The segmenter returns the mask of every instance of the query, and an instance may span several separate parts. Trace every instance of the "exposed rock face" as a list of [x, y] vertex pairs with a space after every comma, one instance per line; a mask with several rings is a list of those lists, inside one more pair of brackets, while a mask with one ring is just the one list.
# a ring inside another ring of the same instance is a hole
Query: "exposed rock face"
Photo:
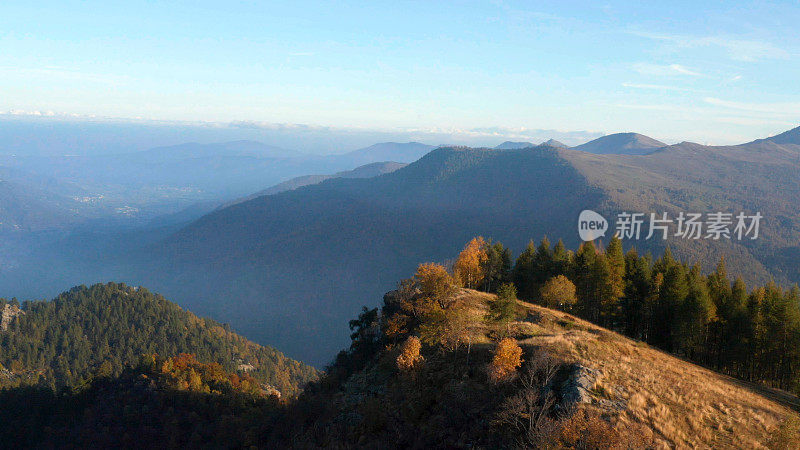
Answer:
[[15, 305], [7, 304], [0, 310], [0, 331], [6, 331], [11, 322], [16, 316], [25, 314], [25, 312]]
[[579, 403], [589, 403], [592, 399], [591, 391], [601, 375], [599, 371], [579, 364], [574, 364], [571, 369], [571, 373], [564, 382], [560, 386], [561, 399], [560, 406], [567, 409]]

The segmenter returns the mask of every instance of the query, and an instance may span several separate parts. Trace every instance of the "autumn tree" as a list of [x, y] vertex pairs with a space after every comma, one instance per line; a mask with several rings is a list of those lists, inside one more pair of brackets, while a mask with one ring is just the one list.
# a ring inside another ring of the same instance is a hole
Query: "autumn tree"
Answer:
[[463, 345], [471, 345], [470, 334], [469, 335], [470, 320], [467, 309], [463, 307], [452, 306], [446, 310], [436, 305], [423, 319], [419, 327], [419, 332], [421, 340], [425, 343], [432, 346], [439, 346], [442, 350], [454, 351]]
[[496, 382], [506, 380], [511, 377], [522, 364], [522, 350], [515, 340], [510, 338], [503, 338], [497, 345], [494, 351], [494, 355], [489, 367], [488, 371], [490, 379]]
[[488, 259], [488, 244], [481, 236], [471, 239], [459, 255], [454, 264], [454, 272], [456, 278], [461, 285], [467, 288], [474, 288], [480, 285], [484, 278], [485, 274], [485, 264]]
[[543, 305], [552, 308], [570, 309], [577, 301], [576, 292], [576, 287], [568, 278], [563, 275], [557, 275], [546, 282], [540, 290], [540, 297]]
[[415, 336], [410, 336], [402, 345], [400, 348], [400, 353], [396, 360], [397, 367], [402, 371], [407, 371], [413, 369], [425, 359], [420, 355], [421, 343], [420, 339]]
[[425, 314], [430, 308], [433, 303], [437, 303], [442, 309], [446, 309], [452, 301], [452, 297], [456, 290], [455, 281], [453, 277], [448, 272], [444, 266], [434, 263], [425, 263], [419, 265], [415, 274], [414, 279], [418, 284], [420, 292], [420, 300], [417, 314]]

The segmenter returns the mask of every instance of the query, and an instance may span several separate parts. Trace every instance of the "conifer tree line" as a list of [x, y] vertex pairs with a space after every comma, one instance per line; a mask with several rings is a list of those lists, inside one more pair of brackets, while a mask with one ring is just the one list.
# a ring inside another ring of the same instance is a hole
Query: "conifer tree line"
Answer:
[[490, 243], [479, 236], [468, 243], [453, 265], [454, 278], [463, 286], [490, 292], [503, 292], [503, 286], [513, 285], [520, 299], [569, 312], [592, 322], [731, 376], [787, 390], [800, 391], [800, 288], [796, 285], [787, 290], [772, 282], [764, 286], [749, 288], [740, 276], [731, 281], [723, 258], [712, 273], [705, 274], [697, 263], [692, 265], [676, 260], [668, 247], [660, 258], [639, 255], [635, 249], [624, 252], [621, 240], [615, 237], [604, 247], [593, 242], [583, 243], [576, 251], [568, 250], [560, 240], [554, 247], [545, 237], [537, 246], [532, 240], [512, 265], [511, 251], [499, 243]]

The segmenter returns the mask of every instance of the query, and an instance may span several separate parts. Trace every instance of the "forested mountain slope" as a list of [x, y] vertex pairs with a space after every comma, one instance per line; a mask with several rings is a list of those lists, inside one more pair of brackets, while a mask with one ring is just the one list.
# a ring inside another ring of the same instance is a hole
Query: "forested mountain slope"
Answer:
[[[194, 310], [236, 324], [237, 328], [253, 339], [272, 344], [314, 362], [325, 363], [347, 337], [340, 324], [387, 289], [419, 261], [447, 259], [467, 239], [477, 233], [498, 238], [516, 248], [522, 248], [530, 237], [562, 229], [565, 217], [574, 218], [585, 206], [600, 202], [600, 191], [587, 186], [580, 175], [549, 146], [532, 149], [500, 151], [485, 149], [439, 148], [401, 170], [369, 179], [336, 179], [274, 195], [261, 197], [211, 213], [171, 237], [151, 253], [138, 279], [156, 286]], [[227, 291], [232, 294], [225, 303], [213, 300]]]
[[[8, 321], [6, 329], [0, 330], [0, 363], [4, 369], [0, 377], [0, 385], [36, 385], [56, 388], [81, 386], [101, 367], [111, 375], [118, 375], [126, 366], [135, 365], [145, 353], [169, 357], [184, 353], [194, 354], [201, 361], [207, 363], [216, 362], [228, 370], [251, 375], [261, 382], [272, 385], [285, 395], [295, 395], [304, 384], [318, 375], [314, 368], [288, 358], [275, 349], [258, 345], [232, 332], [227, 325], [198, 317], [144, 288], [134, 288], [121, 284], [109, 283], [74, 288], [47, 302], [26, 302], [21, 305], [22, 312]], [[0, 311], [15, 303], [0, 299]]]

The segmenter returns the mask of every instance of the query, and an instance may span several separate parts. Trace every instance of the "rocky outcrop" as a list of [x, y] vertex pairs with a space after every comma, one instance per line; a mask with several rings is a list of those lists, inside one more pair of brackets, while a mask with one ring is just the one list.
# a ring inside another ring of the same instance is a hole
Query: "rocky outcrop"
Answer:
[[593, 400], [591, 392], [601, 375], [599, 371], [579, 364], [573, 364], [570, 369], [570, 373], [560, 386], [561, 401], [559, 405], [561, 408], [568, 409], [580, 403], [589, 403]]
[[0, 308], [0, 331], [6, 331], [14, 318], [20, 315], [24, 315], [25, 312], [15, 305], [9, 304], [5, 304], [4, 307]]

